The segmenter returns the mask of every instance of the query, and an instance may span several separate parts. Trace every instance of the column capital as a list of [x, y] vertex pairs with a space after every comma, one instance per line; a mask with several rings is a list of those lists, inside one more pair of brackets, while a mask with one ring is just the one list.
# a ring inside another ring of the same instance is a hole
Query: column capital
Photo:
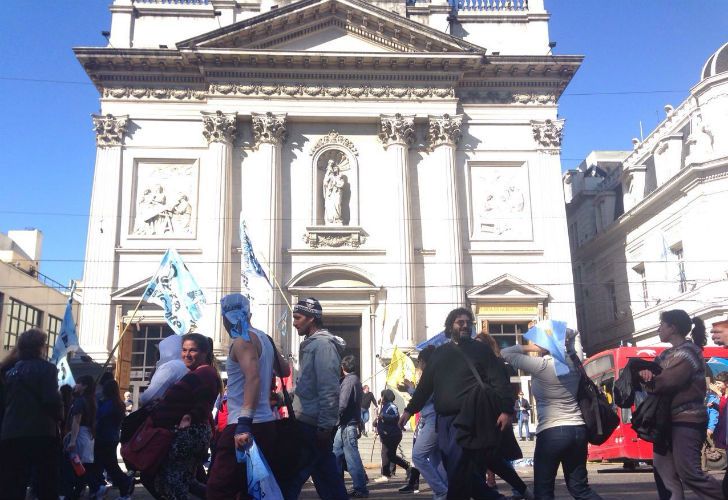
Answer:
[[429, 115], [428, 138], [430, 150], [442, 145], [448, 145], [453, 146], [458, 143], [462, 136], [461, 128], [463, 115], [453, 115], [446, 114], [442, 115]]
[[544, 121], [531, 121], [533, 136], [537, 144], [539, 149], [557, 149], [561, 147], [564, 126], [565, 120], [554, 120], [548, 119]]
[[236, 127], [237, 113], [224, 113], [219, 110], [213, 113], [202, 112], [203, 128], [202, 133], [209, 145], [216, 142], [230, 144], [234, 141], [237, 129]]
[[96, 139], [97, 147], [105, 148], [108, 147], [121, 146], [127, 129], [128, 119], [128, 115], [119, 116], [115, 116], [111, 114], [99, 115], [92, 115], [94, 132], [96, 133]]
[[379, 137], [383, 144], [385, 149], [394, 144], [400, 144], [409, 147], [415, 140], [414, 119], [414, 115], [404, 115], [397, 113], [392, 115], [386, 114], [380, 115], [380, 128]]
[[286, 122], [287, 118], [287, 113], [275, 114], [270, 111], [265, 113], [252, 113], [252, 127], [254, 142], [256, 148], [265, 143], [276, 145], [280, 145], [286, 140], [287, 134]]

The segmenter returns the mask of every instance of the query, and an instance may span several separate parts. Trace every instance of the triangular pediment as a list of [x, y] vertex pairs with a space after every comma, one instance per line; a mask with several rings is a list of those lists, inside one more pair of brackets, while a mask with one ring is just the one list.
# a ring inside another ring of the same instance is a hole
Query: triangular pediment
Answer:
[[548, 292], [519, 278], [509, 274], [505, 274], [480, 286], [474, 287], [467, 291], [467, 297], [471, 300], [481, 298], [498, 298], [518, 301], [528, 299], [543, 301], [549, 297]]
[[135, 283], [115, 291], [111, 293], [111, 297], [114, 302], [139, 301], [144, 293], [153, 276], [150, 276]]
[[184, 41], [177, 44], [178, 49], [219, 50], [244, 50], [365, 53], [398, 52], [413, 53], [469, 53], [486, 52], [483, 48], [383, 9], [361, 0], [302, 0], [257, 16]]

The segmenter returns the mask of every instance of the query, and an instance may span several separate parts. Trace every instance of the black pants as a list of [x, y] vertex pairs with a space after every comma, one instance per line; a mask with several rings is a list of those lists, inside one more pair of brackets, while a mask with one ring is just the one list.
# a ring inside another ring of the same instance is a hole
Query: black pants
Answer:
[[[401, 433], [393, 436], [388, 436], [380, 435], [380, 439], [383, 445], [386, 446], [388, 461], [401, 467], [407, 471], [410, 467], [409, 463], [398, 455], [397, 454], [397, 449], [402, 437]], [[391, 470], [388, 465], [383, 464], [382, 469], [382, 475], [387, 476], [391, 476]]]
[[99, 478], [101, 484], [104, 470], [106, 471], [114, 486], [118, 488], [121, 496], [128, 496], [131, 492], [131, 479], [120, 468], [118, 463], [117, 452], [118, 442], [104, 443], [96, 441], [94, 448], [94, 468]]
[[4, 440], [0, 442], [0, 499], [7, 500], [24, 500], [26, 496], [26, 488], [29, 484], [31, 473], [31, 468], [35, 467], [39, 475], [36, 494], [39, 500], [54, 500], [58, 499], [60, 443], [56, 437], [26, 437], [22, 438]]

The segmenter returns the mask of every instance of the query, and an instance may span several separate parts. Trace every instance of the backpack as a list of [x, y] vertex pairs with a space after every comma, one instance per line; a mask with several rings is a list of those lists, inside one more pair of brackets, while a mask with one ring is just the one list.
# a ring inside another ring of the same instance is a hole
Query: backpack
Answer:
[[617, 414], [604, 395], [586, 373], [581, 362], [575, 353], [570, 353], [570, 357], [580, 373], [580, 377], [579, 386], [576, 398], [586, 425], [588, 442], [594, 445], [601, 445], [607, 440], [619, 425], [620, 421]]

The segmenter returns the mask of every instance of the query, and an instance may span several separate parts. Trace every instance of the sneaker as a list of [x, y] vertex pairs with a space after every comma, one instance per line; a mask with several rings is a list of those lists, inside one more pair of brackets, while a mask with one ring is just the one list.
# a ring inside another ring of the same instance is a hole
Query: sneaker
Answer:
[[369, 493], [360, 491], [360, 490], [353, 489], [348, 492], [349, 497], [352, 498], [367, 498], [369, 497]]
[[89, 498], [95, 500], [100, 500], [104, 499], [109, 488], [107, 485], [104, 484], [103, 483], [95, 493], [91, 493], [89, 494]]
[[374, 480], [375, 483], [384, 483], [389, 481], [391, 479], [387, 476], [382, 475], [382, 476], [379, 477], [375, 479]]
[[412, 493], [416, 494], [420, 492], [418, 483], [413, 483], [415, 484], [408, 484], [403, 487], [399, 488], [398, 491], [402, 494], [407, 494]]

